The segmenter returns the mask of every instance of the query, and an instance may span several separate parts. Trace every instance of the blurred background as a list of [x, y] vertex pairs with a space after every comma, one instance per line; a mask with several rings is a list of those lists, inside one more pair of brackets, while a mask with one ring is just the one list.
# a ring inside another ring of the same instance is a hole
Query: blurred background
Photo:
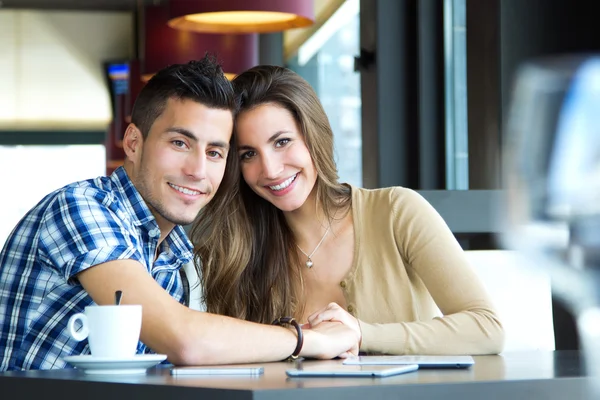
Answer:
[[[594, 0], [266, 0], [258, 2], [227, 0], [0, 0], [0, 198], [0, 245], [24, 213], [50, 191], [73, 181], [109, 173], [122, 163], [123, 154], [120, 143], [134, 99], [148, 77], [164, 66], [203, 56], [206, 51], [216, 53], [231, 77], [256, 64], [278, 64], [295, 70], [313, 85], [324, 105], [333, 127], [338, 165], [342, 181], [370, 188], [398, 185], [416, 189], [440, 212], [466, 251], [498, 251], [506, 245], [498, 237], [504, 215], [497, 211], [507, 204], [503, 183], [506, 178], [506, 124], [520, 66], [531, 60], [565, 54], [594, 52], [600, 50]], [[515, 285], [522, 284], [521, 298], [531, 304], [544, 303], [547, 308], [529, 314], [527, 321], [535, 326], [537, 315], [549, 322], [549, 343], [534, 336], [530, 342], [545, 343], [552, 349], [579, 349], [579, 341], [572, 312], [544, 277], [513, 268], [519, 261], [502, 262], [488, 258], [480, 262], [489, 265], [488, 276], [503, 276], [505, 287], [490, 287], [502, 302], [515, 297]], [[240, 4], [252, 4], [260, 14], [242, 16], [228, 22], [219, 21], [215, 12], [240, 11]], [[256, 22], [274, 12], [285, 14], [282, 22], [267, 21], [262, 26]], [[549, 292], [547, 305], [542, 295], [529, 289], [537, 284]]]

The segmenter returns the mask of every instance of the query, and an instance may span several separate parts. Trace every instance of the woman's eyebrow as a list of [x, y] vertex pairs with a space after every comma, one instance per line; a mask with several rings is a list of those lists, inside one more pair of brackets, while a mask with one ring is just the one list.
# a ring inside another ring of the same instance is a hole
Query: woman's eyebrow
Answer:
[[[279, 131], [278, 131], [271, 136], [267, 141], [267, 143], [271, 143], [273, 142], [280, 136], [287, 133], [291, 133], [291, 131], [283, 130]], [[253, 150], [255, 149], [251, 146], [247, 145], [239, 145], [237, 149], [241, 151], [244, 150]]]

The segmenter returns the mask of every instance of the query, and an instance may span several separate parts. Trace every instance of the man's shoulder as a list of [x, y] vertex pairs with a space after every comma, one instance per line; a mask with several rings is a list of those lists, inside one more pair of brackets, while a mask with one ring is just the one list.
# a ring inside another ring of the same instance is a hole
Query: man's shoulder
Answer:
[[76, 221], [82, 223], [91, 218], [95, 220], [102, 214], [111, 213], [122, 219], [127, 215], [127, 208], [122, 200], [123, 195], [106, 176], [97, 178], [74, 182], [66, 185], [48, 194], [27, 212], [20, 223], [30, 227], [39, 227], [43, 224], [48, 223], [53, 226], [59, 224], [59, 220], [71, 220], [71, 224]]
[[100, 176], [95, 178], [84, 180], [74, 182], [66, 185], [57, 191], [81, 191], [79, 192], [92, 191], [107, 192], [114, 191], [119, 189], [113, 180], [109, 177], [104, 176]]
[[82, 202], [91, 201], [103, 203], [107, 200], [111, 200], [119, 198], [123, 195], [123, 190], [108, 177], [101, 176], [96, 178], [74, 182], [66, 185], [49, 194], [46, 198], [51, 199], [60, 199], [67, 202]]

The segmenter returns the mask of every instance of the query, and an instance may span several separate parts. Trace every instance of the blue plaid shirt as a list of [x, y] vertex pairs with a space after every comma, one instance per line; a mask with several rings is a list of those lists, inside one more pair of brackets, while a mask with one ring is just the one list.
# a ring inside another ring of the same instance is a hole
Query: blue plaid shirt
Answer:
[[[108, 261], [120, 259], [131, 259], [139, 261], [165, 290], [180, 303], [185, 302], [186, 292], [179, 268], [192, 259], [192, 247], [182, 227], [177, 226], [161, 244], [158, 258], [154, 262], [160, 231], [155, 219], [123, 168], [119, 168], [109, 177], [101, 177], [68, 185], [48, 195], [26, 214], [9, 236], [0, 255], [0, 371], [7, 370], [64, 368], [68, 366], [61, 358], [68, 355], [89, 354], [88, 340], [78, 342], [71, 338], [66, 328], [69, 317], [94, 303], [75, 276], [83, 270]], [[138, 345], [138, 353], [152, 352], [141, 341]]]

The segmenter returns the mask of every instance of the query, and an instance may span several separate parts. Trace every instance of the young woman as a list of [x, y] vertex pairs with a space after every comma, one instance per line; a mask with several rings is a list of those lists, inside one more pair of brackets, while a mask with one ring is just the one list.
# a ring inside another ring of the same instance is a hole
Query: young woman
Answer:
[[352, 327], [362, 336], [360, 351], [391, 354], [491, 354], [500, 352], [503, 344], [503, 330], [487, 294], [466, 260], [463, 251], [439, 214], [417, 192], [401, 187], [367, 190], [338, 182], [333, 146], [333, 134], [326, 115], [314, 91], [306, 81], [290, 70], [275, 66], [257, 66], [241, 74], [233, 81], [239, 107], [235, 128], [240, 173], [239, 193], [230, 193], [226, 201], [210, 203], [201, 213], [192, 232], [196, 254], [202, 261], [201, 272], [208, 311], [266, 323], [282, 316], [291, 316], [313, 327], [326, 320], [340, 321]]

